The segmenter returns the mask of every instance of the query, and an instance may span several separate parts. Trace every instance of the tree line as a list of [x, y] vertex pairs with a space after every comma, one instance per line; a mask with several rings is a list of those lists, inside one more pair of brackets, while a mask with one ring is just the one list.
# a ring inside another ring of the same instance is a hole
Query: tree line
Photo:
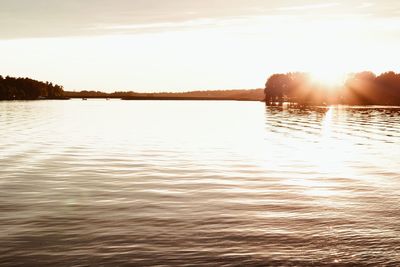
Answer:
[[142, 99], [151, 100], [151, 99], [158, 100], [167, 99], [185, 100], [189, 99], [210, 100], [225, 100], [241, 100], [262, 101], [264, 98], [264, 89], [232, 89], [230, 90], [204, 90], [180, 92], [155, 92], [151, 93], [127, 91], [118, 91], [110, 93], [107, 93], [99, 91], [89, 91], [85, 90], [77, 92], [75, 91], [65, 91], [65, 96], [71, 98], [121, 98], [127, 100], [138, 100]]
[[35, 80], [28, 78], [16, 78], [8, 76], [4, 78], [0, 75], [0, 100], [34, 100], [43, 98], [44, 99], [58, 99], [64, 97], [64, 91], [62, 86], [48, 82], [43, 82]]
[[266, 103], [271, 105], [278, 104], [285, 102], [294, 103], [302, 105], [342, 104], [355, 105], [400, 105], [400, 74], [392, 71], [383, 73], [377, 76], [373, 72], [367, 71], [349, 74], [348, 73], [341, 85], [333, 86], [324, 85], [313, 80], [309, 73], [299, 72], [292, 72], [284, 74], [274, 74], [268, 78], [264, 89]]

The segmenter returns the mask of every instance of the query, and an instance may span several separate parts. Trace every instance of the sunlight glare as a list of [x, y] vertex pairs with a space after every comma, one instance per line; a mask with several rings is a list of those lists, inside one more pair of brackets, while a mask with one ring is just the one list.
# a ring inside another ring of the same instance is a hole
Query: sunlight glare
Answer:
[[314, 83], [319, 84], [329, 89], [333, 89], [337, 88], [344, 83], [345, 78], [345, 74], [334, 70], [335, 69], [325, 69], [321, 70], [316, 70], [311, 72], [311, 78]]

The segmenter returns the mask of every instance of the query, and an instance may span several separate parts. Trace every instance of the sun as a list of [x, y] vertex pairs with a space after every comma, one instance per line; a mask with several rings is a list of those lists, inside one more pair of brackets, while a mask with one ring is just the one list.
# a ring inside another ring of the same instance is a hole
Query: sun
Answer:
[[337, 88], [344, 83], [345, 79], [345, 75], [346, 74], [331, 70], [315, 70], [310, 73], [310, 76], [313, 83], [319, 84], [327, 88], [333, 88], [331, 89]]

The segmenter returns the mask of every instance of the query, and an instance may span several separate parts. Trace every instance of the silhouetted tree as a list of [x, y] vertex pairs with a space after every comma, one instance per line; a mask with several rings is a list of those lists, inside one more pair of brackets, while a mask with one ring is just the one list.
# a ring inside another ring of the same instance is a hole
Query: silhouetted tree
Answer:
[[58, 98], [63, 97], [64, 94], [63, 87], [58, 85], [53, 85], [52, 83], [46, 82], [46, 83], [27, 78], [15, 78], [7, 76], [6, 78], [0, 77], [0, 100], [33, 100], [41, 98], [39, 97], [48, 98]]
[[265, 87], [265, 101], [270, 104], [278, 102], [278, 103], [282, 103], [283, 101], [284, 96], [287, 95], [288, 90], [290, 85], [290, 79], [288, 75], [286, 74], [273, 74], [267, 81]]
[[275, 74], [269, 77], [266, 83], [265, 92], [265, 100], [267, 104], [286, 101], [304, 105], [337, 104], [342, 104], [363, 105], [367, 104], [384, 105], [400, 105], [400, 75], [393, 72], [385, 72], [378, 76], [368, 70], [363, 72], [349, 74], [345, 82], [340, 86], [334, 90], [329, 89], [325, 86], [312, 81], [309, 74], [300, 72], [296, 72], [284, 74]]

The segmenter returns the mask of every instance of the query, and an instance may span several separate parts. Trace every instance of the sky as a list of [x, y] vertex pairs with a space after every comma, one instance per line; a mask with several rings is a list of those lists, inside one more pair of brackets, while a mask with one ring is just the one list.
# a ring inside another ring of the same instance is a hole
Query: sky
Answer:
[[274, 73], [296, 71], [307, 71], [326, 78], [339, 77], [342, 73], [369, 70], [379, 73], [389, 70], [400, 72], [400, 0], [376, 1], [348, 0], [344, 1], [264, 0], [67, 0], [0, 0], [0, 75], [28, 77], [44, 81], [50, 81], [64, 86], [65, 90], [138, 91], [179, 91], [215, 89], [263, 88], [268, 76]]

